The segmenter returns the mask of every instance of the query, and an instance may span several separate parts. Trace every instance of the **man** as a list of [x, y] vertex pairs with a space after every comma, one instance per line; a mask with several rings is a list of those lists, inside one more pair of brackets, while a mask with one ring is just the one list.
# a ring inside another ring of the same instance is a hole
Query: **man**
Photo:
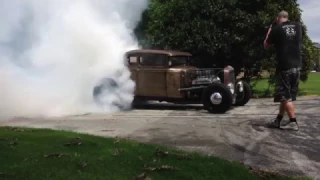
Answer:
[[271, 24], [264, 42], [264, 48], [268, 49], [273, 46], [275, 47], [276, 51], [276, 59], [277, 63], [276, 70], [276, 85], [274, 97], [274, 102], [280, 102], [279, 111], [278, 115], [273, 122], [276, 127], [280, 129], [281, 122], [286, 111], [290, 119], [288, 123], [284, 124], [284, 126], [290, 126], [295, 130], [299, 130], [299, 128], [295, 114], [295, 108], [293, 103], [296, 99], [298, 88], [299, 87], [300, 71], [302, 65], [301, 58], [302, 36], [302, 27], [300, 23], [294, 22], [289, 21], [288, 17], [288, 13], [285, 11], [281, 11], [278, 15], [276, 19], [276, 24], [273, 28]]

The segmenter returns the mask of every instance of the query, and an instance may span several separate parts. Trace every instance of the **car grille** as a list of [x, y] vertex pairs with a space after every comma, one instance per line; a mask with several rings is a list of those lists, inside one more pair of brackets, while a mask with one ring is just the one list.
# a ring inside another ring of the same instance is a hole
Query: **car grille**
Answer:
[[208, 78], [216, 76], [219, 70], [217, 69], [202, 69], [200, 70], [188, 70], [186, 75], [188, 79], [203, 78]]
[[230, 83], [235, 84], [235, 73], [233, 68], [232, 67], [228, 67], [223, 69], [219, 68], [202, 69], [194, 70], [188, 70], [185, 75], [187, 77], [184, 79], [185, 81], [184, 85], [188, 86], [192, 85], [192, 81], [196, 79], [208, 78], [209, 79], [216, 78], [218, 77], [220, 81], [226, 85], [227, 85]]
[[228, 77], [229, 83], [235, 84], [235, 74], [234, 70], [230, 70], [228, 74]]

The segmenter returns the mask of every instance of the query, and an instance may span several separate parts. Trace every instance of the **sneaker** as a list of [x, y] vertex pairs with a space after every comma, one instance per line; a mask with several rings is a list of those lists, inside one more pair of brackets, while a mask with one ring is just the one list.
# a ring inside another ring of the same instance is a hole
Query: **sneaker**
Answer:
[[276, 118], [273, 122], [275, 128], [280, 128], [281, 120], [280, 120]]
[[268, 126], [272, 128], [280, 128], [281, 120], [280, 120], [276, 118], [272, 120]]
[[298, 121], [291, 121], [289, 120], [288, 122], [282, 125], [282, 129], [288, 130], [292, 130], [297, 131], [299, 130], [299, 126], [297, 122]]

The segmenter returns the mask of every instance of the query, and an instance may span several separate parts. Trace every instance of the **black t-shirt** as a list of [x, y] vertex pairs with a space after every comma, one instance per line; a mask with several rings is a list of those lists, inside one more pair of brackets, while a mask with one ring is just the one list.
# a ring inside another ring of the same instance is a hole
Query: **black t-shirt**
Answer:
[[302, 24], [294, 22], [288, 21], [277, 25], [273, 27], [271, 31], [267, 40], [268, 45], [269, 44], [273, 44], [275, 46], [276, 52], [276, 59], [278, 63], [277, 68], [277, 69], [282, 70], [287, 70], [293, 68], [301, 68], [302, 62], [301, 54], [302, 40], [302, 32], [303, 30], [301, 25]]

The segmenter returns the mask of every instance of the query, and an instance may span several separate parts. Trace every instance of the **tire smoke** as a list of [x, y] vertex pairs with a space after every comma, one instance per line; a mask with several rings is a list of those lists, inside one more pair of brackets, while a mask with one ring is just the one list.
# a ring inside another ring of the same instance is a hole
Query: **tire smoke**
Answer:
[[[25, 116], [60, 116], [91, 112], [113, 112], [125, 108], [129, 108], [133, 99], [134, 83], [130, 78], [130, 73], [125, 64], [123, 54], [128, 50], [138, 48], [132, 31], [138, 22], [143, 11], [148, 5], [148, 0], [68, 0], [30, 0], [26, 1], [18, 0], [0, 0], [0, 106], [0, 117]], [[116, 85], [103, 85], [105, 93], [100, 94], [100, 100], [98, 104], [93, 94], [95, 86], [100, 86], [105, 79], [115, 80]]]

